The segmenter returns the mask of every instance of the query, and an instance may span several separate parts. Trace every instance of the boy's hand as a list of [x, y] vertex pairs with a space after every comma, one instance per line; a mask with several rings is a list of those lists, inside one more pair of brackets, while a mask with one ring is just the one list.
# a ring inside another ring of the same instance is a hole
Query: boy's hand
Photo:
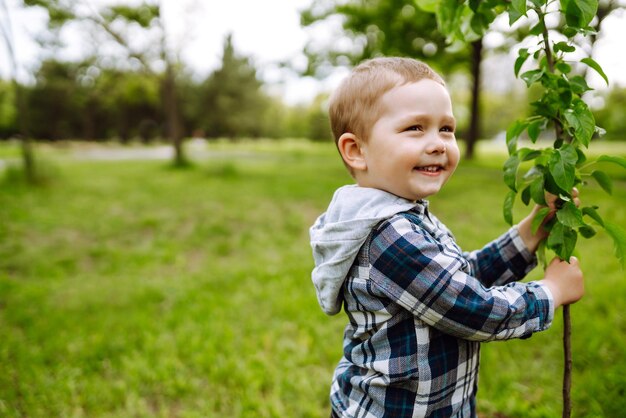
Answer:
[[560, 306], [573, 303], [581, 299], [584, 294], [584, 287], [583, 274], [580, 268], [579, 263], [576, 257], [570, 257], [570, 264], [557, 258], [553, 259], [546, 270], [544, 278], [541, 282], [549, 288], [553, 296], [555, 305], [555, 309]]
[[[546, 222], [554, 216], [556, 212], [564, 202], [557, 196], [547, 192], [545, 194], [545, 198], [547, 205], [550, 209], [550, 213], [546, 219]], [[571, 192], [572, 197], [572, 201], [577, 208], [580, 205], [579, 192], [577, 188], [573, 188]]]
[[[533, 235], [531, 226], [534, 218], [538, 212], [543, 206], [536, 205], [528, 216], [521, 221], [518, 225], [518, 232], [529, 250], [532, 252], [536, 251], [539, 242], [548, 237], [548, 232], [542, 227], [539, 228], [537, 232]], [[546, 192], [545, 195], [546, 204], [550, 211], [542, 223], [544, 224], [551, 220], [555, 215], [562, 201], [558, 196]], [[576, 188], [572, 188], [572, 201], [578, 208], [580, 204], [579, 192]]]

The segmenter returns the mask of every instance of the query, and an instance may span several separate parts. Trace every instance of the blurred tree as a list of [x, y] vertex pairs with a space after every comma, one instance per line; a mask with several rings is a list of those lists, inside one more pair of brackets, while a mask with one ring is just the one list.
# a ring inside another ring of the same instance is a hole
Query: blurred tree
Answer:
[[626, 88], [622, 87], [614, 87], [604, 96], [604, 106], [600, 109], [593, 112], [598, 125], [603, 127], [608, 133], [603, 137], [608, 140], [624, 140], [624, 134], [626, 131], [626, 119], [624, 116], [624, 109], [626, 109]]
[[64, 62], [51, 59], [43, 61], [35, 74], [35, 85], [26, 88], [26, 96], [29, 112], [27, 119], [31, 132], [37, 138], [54, 140], [70, 138], [99, 139], [118, 137], [124, 142], [132, 138], [139, 137], [145, 142], [157, 135], [158, 125], [157, 121], [162, 119], [162, 112], [160, 94], [160, 78], [156, 75], [139, 71], [127, 71], [115, 69], [99, 69], [93, 65], [96, 58], [78, 62]]
[[15, 92], [13, 83], [4, 81], [0, 79], [0, 138], [6, 138], [11, 136], [17, 134], [18, 130], [17, 123], [17, 116]]
[[308, 124], [308, 122], [305, 117], [307, 114], [307, 106], [301, 104], [297, 104], [287, 109], [284, 116], [284, 129], [288, 136], [294, 138], [308, 138], [310, 131]]
[[232, 35], [228, 35], [224, 42], [221, 67], [212, 73], [202, 85], [198, 107], [199, 112], [197, 118], [198, 126], [202, 128], [208, 137], [227, 137], [232, 139], [240, 137], [259, 137], [262, 133], [261, 127], [265, 112], [269, 103], [269, 99], [261, 89], [262, 83], [257, 79], [256, 71], [249, 58], [240, 56], [235, 51], [232, 40]]
[[[177, 84], [176, 75], [180, 65], [168, 47], [168, 33], [161, 17], [161, 2], [151, 3], [144, 2], [137, 6], [117, 5], [106, 8], [99, 14], [93, 14], [88, 17], [107, 32], [116, 42], [126, 50], [130, 58], [134, 58], [141, 62], [143, 68], [150, 74], [156, 73], [150, 60], [154, 51], [158, 54], [158, 60], [165, 64], [165, 69], [161, 74], [162, 101], [166, 123], [167, 135], [171, 140], [174, 147], [174, 164], [180, 166], [187, 164], [183, 146], [183, 135], [181, 129], [181, 123], [180, 106], [177, 91]], [[144, 29], [144, 34], [150, 37], [150, 33], [156, 31], [156, 40], [154, 44], [148, 43], [141, 50], [134, 47], [132, 41], [131, 26], [138, 26]], [[117, 29], [120, 23], [127, 25], [123, 30]]]
[[28, 90], [26, 99], [29, 111], [26, 118], [32, 134], [37, 138], [54, 140], [70, 138], [80, 131], [82, 110], [84, 107], [85, 91], [80, 88], [76, 81], [79, 64], [63, 62], [52, 60], [47, 60], [42, 63], [36, 74], [36, 84]]
[[72, 22], [91, 23], [105, 33], [121, 48], [120, 53], [127, 56], [128, 60], [122, 62], [138, 63], [147, 74], [158, 74], [161, 78], [162, 103], [166, 120], [167, 135], [171, 140], [175, 150], [174, 157], [174, 165], [186, 165], [186, 160], [183, 148], [183, 138], [181, 130], [181, 119], [178, 100], [176, 75], [180, 64], [168, 47], [168, 33], [161, 17], [161, 1], [145, 2], [132, 6], [120, 4], [104, 7], [98, 12], [88, 2], [69, 0], [24, 0], [24, 5], [43, 7], [49, 14], [49, 26], [52, 31], [58, 31], [66, 24]]
[[306, 114], [307, 118], [308, 133], [307, 137], [315, 141], [332, 140], [332, 134], [328, 117], [326, 110], [326, 103], [329, 97], [325, 94], [319, 94], [313, 101], [307, 110]]
[[406, 56], [420, 59], [447, 76], [460, 69], [468, 69], [472, 80], [468, 129], [466, 137], [466, 158], [472, 158], [475, 144], [480, 137], [480, 98], [481, 66], [483, 50], [482, 38], [478, 38], [468, 46], [455, 45], [451, 48], [446, 48], [446, 39], [438, 29], [435, 15], [417, 8], [415, 0], [354, 0], [338, 3], [321, 0], [315, 0], [312, 5], [301, 13], [301, 21], [304, 26], [311, 26], [321, 21], [327, 21], [340, 17], [343, 31], [340, 39], [333, 38], [332, 44], [324, 45], [320, 48], [312, 44], [307, 45], [305, 50], [309, 63], [306, 73], [310, 75], [325, 76], [327, 66], [346, 65], [353, 65], [365, 59], [381, 55], [392, 56]]
[[34, 153], [32, 149], [30, 133], [26, 122], [27, 108], [25, 104], [23, 89], [17, 82], [18, 64], [15, 55], [15, 42], [13, 36], [11, 24], [11, 17], [5, 0], [0, 0], [0, 8], [3, 18], [0, 22], [0, 34], [8, 52], [8, 60], [10, 69], [13, 95], [15, 102], [15, 109], [17, 110], [18, 128], [20, 136], [22, 160], [26, 179], [29, 183], [33, 183], [37, 181]]
[[[159, 76], [151, 73], [122, 71], [114, 69], [104, 69], [98, 76], [92, 89], [94, 104], [99, 107], [106, 118], [109, 131], [105, 136], [109, 137], [116, 134], [124, 143], [132, 138], [140, 137], [143, 142], [147, 142], [155, 137], [159, 125], [157, 121], [162, 119], [163, 110], [161, 106], [160, 87], [161, 80]], [[111, 127], [115, 127], [115, 131], [110, 131]]]

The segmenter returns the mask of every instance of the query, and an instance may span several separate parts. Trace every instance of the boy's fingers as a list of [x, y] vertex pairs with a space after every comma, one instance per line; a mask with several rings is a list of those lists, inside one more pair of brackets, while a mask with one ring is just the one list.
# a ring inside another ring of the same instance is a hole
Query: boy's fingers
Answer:
[[558, 257], [554, 257], [551, 261], [550, 264], [555, 264], [563, 262], [563, 260]]

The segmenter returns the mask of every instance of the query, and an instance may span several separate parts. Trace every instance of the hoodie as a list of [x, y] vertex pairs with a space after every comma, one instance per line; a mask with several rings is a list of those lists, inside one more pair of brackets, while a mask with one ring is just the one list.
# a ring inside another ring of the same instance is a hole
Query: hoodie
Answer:
[[323, 311], [329, 315], [335, 315], [341, 310], [342, 302], [340, 295], [343, 283], [361, 248], [376, 225], [382, 221], [402, 212], [405, 212], [424, 203], [410, 201], [379, 189], [366, 188], [355, 185], [348, 185], [339, 188], [335, 193], [326, 212], [319, 216], [309, 231], [315, 266], [312, 273], [312, 280], [315, 286], [318, 301]]

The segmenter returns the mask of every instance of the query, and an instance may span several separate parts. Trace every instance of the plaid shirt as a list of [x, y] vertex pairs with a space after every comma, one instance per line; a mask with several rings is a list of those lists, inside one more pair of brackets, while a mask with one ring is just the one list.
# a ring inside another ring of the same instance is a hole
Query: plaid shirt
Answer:
[[535, 257], [528, 252], [515, 227], [477, 252], [463, 253], [446, 227], [430, 214], [426, 202], [409, 211], [398, 214], [382, 222], [375, 228], [361, 249], [344, 283], [343, 291], [344, 309], [350, 321], [345, 330], [343, 356], [335, 372], [331, 389], [331, 403], [336, 414], [345, 417], [475, 417], [475, 400], [479, 359], [479, 342], [529, 337], [532, 333], [548, 328], [553, 318], [554, 308], [551, 293], [540, 283], [515, 283], [535, 267]]

